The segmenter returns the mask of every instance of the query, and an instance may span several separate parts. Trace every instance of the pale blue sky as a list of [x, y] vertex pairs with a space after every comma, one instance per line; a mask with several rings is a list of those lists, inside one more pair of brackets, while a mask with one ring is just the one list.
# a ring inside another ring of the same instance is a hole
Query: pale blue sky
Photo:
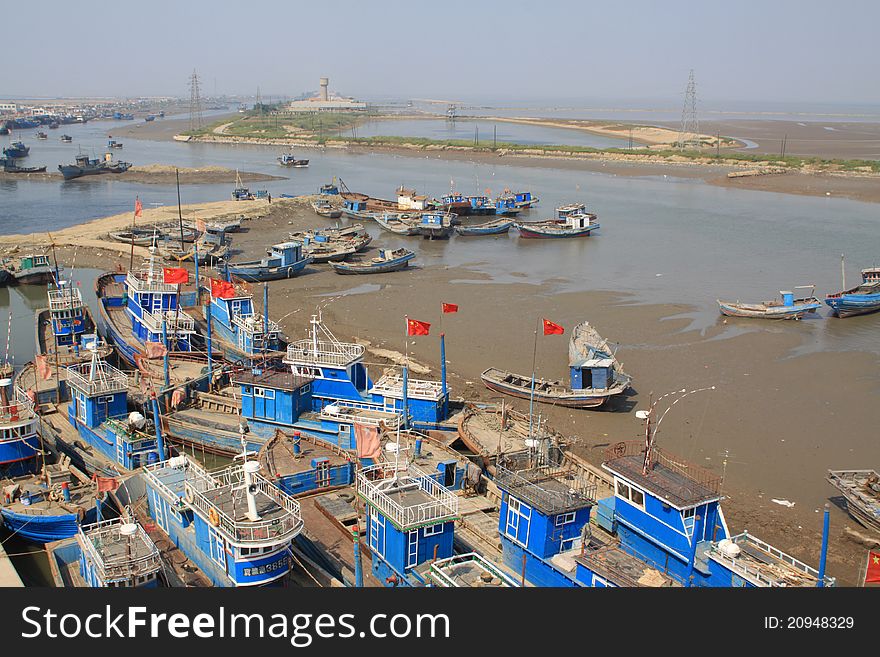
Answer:
[[0, 73], [0, 96], [187, 95], [188, 76], [195, 67], [203, 79], [203, 93], [253, 94], [259, 85], [263, 95], [294, 94], [317, 87], [317, 77], [330, 76], [332, 89], [362, 97], [386, 96], [449, 99], [581, 99], [586, 102], [608, 99], [680, 99], [691, 67], [695, 69], [701, 100], [880, 103], [876, 32], [880, 23], [880, 1], [755, 0], [688, 2], [682, 0], [609, 2], [547, 0], [517, 1], [310, 1], [146, 0], [115, 2], [43, 0], [36, 11], [7, 22], [7, 30], [24, 36], [6, 53]]

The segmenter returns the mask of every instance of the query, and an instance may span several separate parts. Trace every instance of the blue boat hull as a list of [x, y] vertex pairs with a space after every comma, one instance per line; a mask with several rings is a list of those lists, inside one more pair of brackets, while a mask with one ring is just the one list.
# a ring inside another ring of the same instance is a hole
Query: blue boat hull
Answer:
[[68, 513], [56, 515], [40, 515], [14, 512], [5, 508], [0, 508], [0, 516], [2, 516], [4, 526], [11, 532], [29, 541], [41, 544], [66, 539], [76, 536], [80, 523], [86, 524], [94, 522], [98, 516], [93, 506], [85, 514], [81, 520], [76, 514]]
[[246, 266], [242, 266], [228, 265], [228, 273], [246, 281], [253, 282], [267, 281], [285, 279], [294, 277], [302, 271], [312, 259], [306, 259], [290, 265], [278, 267]]
[[12, 441], [5, 441], [0, 444], [0, 475], [12, 477], [34, 472], [37, 464], [37, 457], [40, 451], [39, 437], [35, 435]]
[[825, 299], [826, 303], [838, 317], [843, 318], [864, 314], [868, 314], [880, 310], [880, 294], [843, 294], [836, 297]]
[[397, 271], [408, 267], [409, 263], [415, 256], [415, 254], [409, 254], [407, 256], [383, 263], [375, 265], [358, 265], [357, 263], [331, 262], [330, 263], [336, 273], [345, 275], [385, 273]]

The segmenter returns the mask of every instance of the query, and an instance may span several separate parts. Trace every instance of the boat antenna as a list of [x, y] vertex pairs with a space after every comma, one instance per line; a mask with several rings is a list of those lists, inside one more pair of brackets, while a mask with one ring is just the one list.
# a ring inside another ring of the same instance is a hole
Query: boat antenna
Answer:
[[[642, 473], [645, 477], [653, 466], [653, 451], [655, 444], [655, 437], [660, 425], [667, 414], [677, 403], [686, 397], [699, 392], [711, 390], [715, 390], [717, 386], [713, 386], [690, 390], [683, 389], [667, 393], [650, 402], [648, 410], [640, 410], [636, 411], [636, 417], [645, 421], [645, 455]], [[676, 395], [681, 395], [674, 399], [661, 415], [656, 424], [651, 423], [657, 404], [662, 400]]]
[[841, 254], [841, 263], [842, 285], [842, 290], [844, 291], [846, 290], [845, 267], [845, 259], [844, 254]]

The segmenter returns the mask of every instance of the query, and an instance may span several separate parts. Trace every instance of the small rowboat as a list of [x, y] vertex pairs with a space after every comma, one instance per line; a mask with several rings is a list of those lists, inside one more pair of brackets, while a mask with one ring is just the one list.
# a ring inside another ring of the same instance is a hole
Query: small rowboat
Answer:
[[415, 256], [413, 252], [403, 248], [391, 251], [380, 248], [380, 255], [369, 260], [349, 263], [345, 262], [329, 262], [337, 274], [369, 274], [394, 272], [408, 267], [409, 263]]
[[514, 221], [507, 219], [497, 219], [484, 223], [467, 226], [459, 225], [455, 227], [456, 233], [462, 236], [478, 236], [503, 234], [508, 233], [509, 229], [514, 225]]
[[419, 223], [411, 219], [408, 215], [400, 214], [386, 213], [374, 215], [375, 221], [384, 229], [398, 235], [411, 236], [421, 234], [421, 229]]
[[326, 199], [317, 199], [311, 202], [311, 205], [314, 211], [320, 216], [333, 219], [339, 218], [342, 214], [342, 210], [334, 207], [330, 201]]
[[806, 297], [795, 299], [792, 291], [780, 291], [781, 300], [776, 300], [753, 304], [718, 300], [720, 312], [725, 316], [779, 320], [786, 319], [798, 320], [808, 313], [814, 313], [822, 306], [821, 301], [813, 296], [814, 286], [799, 286], [795, 289], [810, 289], [810, 295]]
[[858, 522], [868, 528], [880, 533], [880, 476], [875, 470], [844, 470], [840, 471], [829, 471], [826, 478], [828, 482], [840, 491], [846, 500], [848, 513]]

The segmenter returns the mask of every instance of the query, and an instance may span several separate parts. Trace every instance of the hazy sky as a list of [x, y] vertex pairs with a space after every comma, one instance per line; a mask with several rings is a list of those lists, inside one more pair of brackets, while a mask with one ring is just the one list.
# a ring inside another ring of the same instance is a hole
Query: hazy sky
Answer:
[[315, 1], [139, 0], [132, 2], [99, 2], [87, 0], [41, 0], [38, 12], [7, 22], [7, 32], [25, 35], [6, 54], [0, 72], [0, 96], [188, 95], [188, 77], [195, 67], [203, 80], [203, 94], [253, 94], [259, 86], [263, 95], [294, 95], [317, 87], [317, 77], [330, 76], [331, 89], [355, 96], [450, 99], [581, 99], [586, 102], [608, 99], [681, 99], [690, 68], [695, 70], [701, 102], [718, 100], [879, 103], [880, 88], [876, 48], [880, 1], [837, 0], [637, 1], [610, 2], [546, 0], [516, 1]]

